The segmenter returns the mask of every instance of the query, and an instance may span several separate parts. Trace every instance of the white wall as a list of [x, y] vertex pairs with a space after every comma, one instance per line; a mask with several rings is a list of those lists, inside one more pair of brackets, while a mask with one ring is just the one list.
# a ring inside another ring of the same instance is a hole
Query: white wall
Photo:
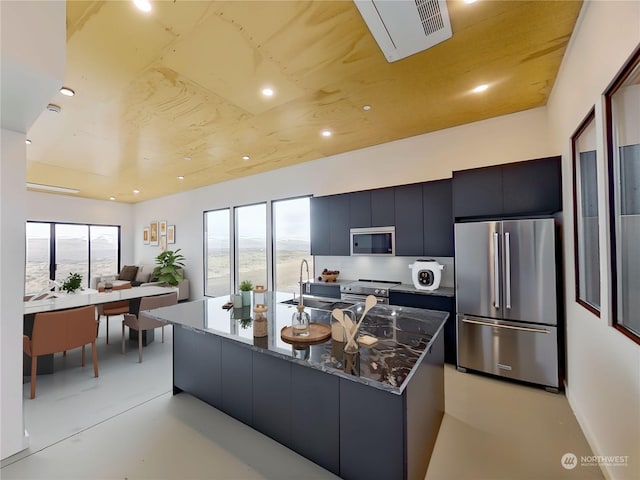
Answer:
[[310, 194], [326, 195], [451, 177], [453, 170], [511, 162], [555, 155], [559, 153], [550, 147], [545, 107], [522, 112], [384, 144], [210, 186], [137, 204], [134, 208], [135, 236], [135, 260], [140, 263], [151, 263], [159, 252], [158, 247], [142, 246], [142, 229], [153, 220], [163, 220], [176, 225], [177, 241], [172, 247], [181, 249], [186, 258], [187, 274], [191, 284], [191, 299], [201, 298], [204, 284], [203, 259], [203, 211], [232, 206]]
[[64, 1], [34, 2], [1, 1], [0, 5], [1, 63], [0, 69], [2, 93], [0, 118], [2, 125], [0, 157], [0, 345], [1, 374], [0, 381], [0, 458], [5, 458], [27, 447], [28, 441], [24, 430], [21, 368], [22, 362], [23, 304], [25, 239], [24, 235], [26, 163], [25, 133], [61, 85], [64, 76], [66, 53], [66, 26], [65, 21], [66, 5]]
[[[567, 227], [573, 223], [571, 172], [571, 152], [570, 137], [594, 104], [596, 109], [599, 211], [600, 215], [600, 239], [602, 314], [600, 319], [575, 302], [574, 241], [572, 228], [565, 229], [565, 257], [567, 333], [567, 395], [573, 410], [595, 454], [602, 455], [629, 455], [630, 463], [627, 467], [603, 467], [607, 478], [636, 480], [640, 474], [640, 346], [609, 326], [611, 302], [610, 295], [609, 242], [607, 229], [608, 211], [602, 94], [640, 41], [640, 1], [594, 1], [585, 4], [548, 104], [550, 126], [556, 147], [563, 155], [563, 185], [564, 209]], [[579, 457], [582, 452], [573, 452]]]

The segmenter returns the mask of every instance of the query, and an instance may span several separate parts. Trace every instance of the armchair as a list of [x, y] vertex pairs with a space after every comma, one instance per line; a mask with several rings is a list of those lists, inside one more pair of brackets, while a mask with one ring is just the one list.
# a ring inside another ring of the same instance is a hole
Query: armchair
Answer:
[[151, 330], [157, 328], [162, 328], [162, 343], [164, 343], [164, 331], [165, 323], [154, 319], [144, 313], [160, 307], [177, 304], [178, 297], [176, 291], [172, 293], [149, 297], [143, 297], [140, 302], [140, 307], [138, 316], [131, 314], [125, 314], [122, 323], [122, 353], [126, 354], [125, 343], [125, 326], [138, 331], [138, 340], [139, 362], [142, 363], [142, 330]]

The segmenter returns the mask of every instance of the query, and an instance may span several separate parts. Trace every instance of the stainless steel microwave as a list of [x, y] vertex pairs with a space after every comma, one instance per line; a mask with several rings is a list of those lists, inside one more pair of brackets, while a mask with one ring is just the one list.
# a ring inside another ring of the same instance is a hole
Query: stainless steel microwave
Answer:
[[391, 256], [395, 255], [395, 226], [388, 227], [354, 228], [350, 230], [350, 246], [352, 256], [358, 255], [381, 256]]

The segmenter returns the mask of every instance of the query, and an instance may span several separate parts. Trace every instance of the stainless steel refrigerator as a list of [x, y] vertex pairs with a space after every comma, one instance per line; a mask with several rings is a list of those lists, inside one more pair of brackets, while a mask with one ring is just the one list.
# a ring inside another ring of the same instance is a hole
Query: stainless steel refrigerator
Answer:
[[553, 390], [559, 389], [558, 314], [555, 226], [553, 218], [455, 223], [455, 264], [457, 316], [457, 358], [459, 370], [469, 369], [542, 385]]

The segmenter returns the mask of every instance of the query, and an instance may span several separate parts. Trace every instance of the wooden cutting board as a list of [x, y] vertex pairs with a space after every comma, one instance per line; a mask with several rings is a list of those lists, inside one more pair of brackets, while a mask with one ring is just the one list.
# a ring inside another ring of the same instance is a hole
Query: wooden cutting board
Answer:
[[302, 343], [306, 344], [321, 343], [327, 340], [331, 335], [331, 328], [327, 325], [313, 322], [309, 324], [310, 331], [308, 336], [294, 336], [292, 327], [288, 326], [281, 329], [281, 336], [282, 340], [288, 343], [298, 344]]

